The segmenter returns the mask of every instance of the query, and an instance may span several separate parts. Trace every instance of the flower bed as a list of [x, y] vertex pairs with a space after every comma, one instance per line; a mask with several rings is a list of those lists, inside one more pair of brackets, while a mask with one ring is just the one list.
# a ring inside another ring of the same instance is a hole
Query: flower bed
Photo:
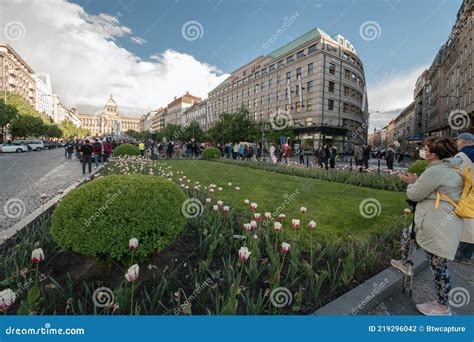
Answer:
[[[9, 314], [258, 314], [308, 314], [366, 279], [387, 266], [389, 257], [397, 252], [399, 231], [408, 218], [404, 215], [393, 225], [361, 243], [349, 237], [335, 241], [317, 235], [318, 224], [310, 210], [302, 207], [298, 216], [291, 217], [291, 224], [280, 214], [260, 213], [258, 203], [243, 201], [233, 207], [207, 195], [219, 192], [219, 187], [213, 184], [205, 185], [191, 181], [183, 174], [174, 172], [171, 167], [159, 163], [128, 157], [111, 162], [102, 174], [131, 174], [138, 173], [175, 180], [188, 196], [181, 208], [188, 221], [181, 235], [165, 249], [137, 265], [134, 256], [144, 246], [131, 235], [128, 245], [129, 257], [119, 264], [109, 259], [92, 259], [70, 251], [58, 249], [49, 232], [51, 218], [47, 215], [27, 232], [21, 232], [5, 244], [2, 251], [1, 290], [10, 289], [17, 298], [13, 301], [4, 301], [3, 308]], [[303, 230], [315, 237], [309, 244], [301, 242], [301, 234]], [[283, 235], [284, 230], [291, 230], [293, 234]], [[42, 248], [41, 253], [32, 251]], [[110, 243], [115, 243], [112, 236]]]

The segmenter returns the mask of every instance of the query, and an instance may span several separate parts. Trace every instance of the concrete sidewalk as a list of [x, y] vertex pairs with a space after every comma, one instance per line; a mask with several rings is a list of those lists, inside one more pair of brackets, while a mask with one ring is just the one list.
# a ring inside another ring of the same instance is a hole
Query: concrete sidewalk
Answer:
[[[419, 275], [415, 276], [415, 280], [413, 288], [413, 298], [409, 297], [408, 293], [401, 293], [401, 289], [395, 292], [369, 312], [368, 315], [421, 315], [416, 309], [414, 304], [434, 300], [435, 296], [433, 277], [430, 267], [426, 267]], [[452, 278], [452, 289], [451, 308], [454, 315], [474, 315], [474, 265], [466, 265], [454, 262], [450, 262], [448, 268]]]

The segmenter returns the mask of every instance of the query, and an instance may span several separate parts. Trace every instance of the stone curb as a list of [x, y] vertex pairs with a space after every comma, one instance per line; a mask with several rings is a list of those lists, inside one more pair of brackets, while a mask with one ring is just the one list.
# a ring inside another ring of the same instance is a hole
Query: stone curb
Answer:
[[[404, 274], [393, 267], [389, 267], [350, 291], [346, 293], [314, 312], [313, 315], [362, 315], [366, 314], [377, 305], [396, 291], [401, 291], [404, 280]], [[420, 273], [428, 266], [428, 262], [426, 258], [425, 253], [422, 249], [418, 249], [414, 254], [413, 260], [414, 262], [414, 278], [416, 282], [416, 275]], [[409, 296], [409, 290], [407, 290], [405, 295]]]
[[56, 206], [59, 201], [68, 193], [79, 186], [89, 181], [90, 177], [93, 176], [103, 168], [102, 164], [96, 169], [86, 176], [79, 180], [77, 180], [71, 185], [68, 188], [64, 189], [63, 194], [57, 195], [47, 202], [32, 212], [9, 228], [0, 232], [1, 237], [0, 242], [0, 246], [5, 243], [8, 239], [12, 238], [17, 232], [31, 226], [41, 218], [44, 214], [52, 211]]

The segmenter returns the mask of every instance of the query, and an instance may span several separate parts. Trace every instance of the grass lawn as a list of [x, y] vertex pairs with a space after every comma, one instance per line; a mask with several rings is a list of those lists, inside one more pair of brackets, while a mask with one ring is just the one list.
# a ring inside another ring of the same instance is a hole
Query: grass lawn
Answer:
[[[406, 206], [404, 193], [372, 189], [332, 182], [292, 176], [261, 170], [200, 160], [193, 161], [187, 160], [172, 160], [160, 162], [172, 166], [173, 171], [182, 171], [191, 181], [190, 186], [196, 181], [200, 181], [203, 187], [213, 183], [225, 190], [221, 192], [216, 192], [208, 196], [216, 200], [222, 200], [225, 204], [242, 211], [248, 211], [243, 203], [245, 198], [258, 204], [257, 212], [262, 214], [266, 211], [273, 212], [279, 207], [284, 206], [282, 213], [286, 214], [287, 218], [283, 225], [283, 231], [287, 234], [292, 234], [291, 218], [303, 218], [301, 233], [309, 237], [309, 232], [306, 227], [308, 222], [312, 219], [316, 221], [318, 225], [315, 235], [321, 234], [331, 238], [343, 238], [349, 235], [358, 240], [363, 240], [372, 233], [385, 229], [389, 229], [402, 215], [403, 210]], [[377, 200], [380, 204], [380, 214], [372, 218], [367, 218], [362, 216], [359, 209], [362, 201], [369, 198]], [[305, 215], [300, 214], [298, 209], [302, 206], [307, 207], [308, 211]], [[235, 186], [241, 187], [240, 193], [234, 190]], [[175, 175], [176, 179], [182, 175]], [[227, 185], [231, 182], [232, 186]]]

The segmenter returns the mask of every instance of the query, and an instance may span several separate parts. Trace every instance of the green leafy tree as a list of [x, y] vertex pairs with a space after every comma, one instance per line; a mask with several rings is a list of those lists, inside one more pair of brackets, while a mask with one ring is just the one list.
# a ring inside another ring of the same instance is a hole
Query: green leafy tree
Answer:
[[18, 137], [40, 136], [44, 135], [46, 130], [46, 126], [43, 120], [37, 116], [29, 115], [19, 115], [18, 118], [10, 123], [10, 131], [13, 138]]
[[196, 141], [201, 142], [205, 140], [206, 133], [205, 135], [205, 133], [202, 129], [199, 124], [196, 120], [194, 120], [190, 122], [190, 123], [182, 132], [180, 136], [179, 140], [184, 141], [189, 141], [193, 138], [197, 139], [196, 140]]
[[249, 112], [242, 107], [239, 112], [231, 114], [225, 113], [221, 115], [215, 125], [209, 129], [209, 135], [213, 142], [220, 143], [247, 141], [253, 142], [261, 139], [261, 128], [260, 124], [249, 118]]
[[51, 124], [47, 126], [47, 130], [45, 135], [51, 138], [59, 138], [63, 136], [63, 133], [60, 128], [57, 124]]
[[183, 130], [180, 125], [170, 124], [169, 124], [162, 130], [161, 134], [162, 138], [166, 138], [166, 140], [173, 140], [171, 141], [181, 140], [180, 138], [182, 135]]
[[59, 128], [62, 132], [62, 136], [66, 138], [80, 137], [81, 138], [86, 136], [89, 135], [89, 131], [86, 129], [75, 126], [73, 122], [69, 120], [63, 120], [58, 126]]

